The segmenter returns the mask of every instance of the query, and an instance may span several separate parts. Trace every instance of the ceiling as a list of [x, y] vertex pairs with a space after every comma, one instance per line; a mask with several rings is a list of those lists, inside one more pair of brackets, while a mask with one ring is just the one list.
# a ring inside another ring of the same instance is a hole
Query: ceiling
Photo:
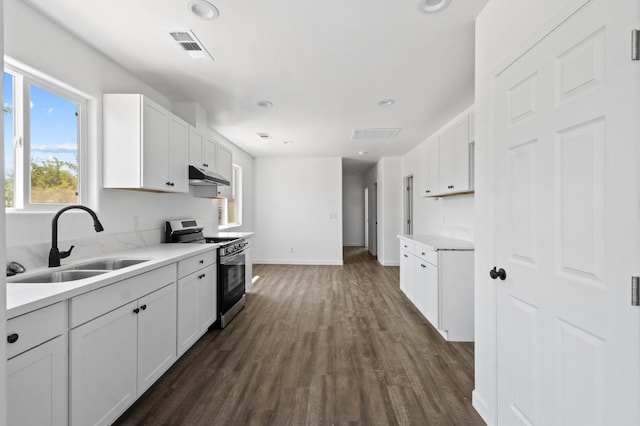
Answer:
[[[450, 5], [440, 13], [426, 14], [418, 10], [419, 0], [335, 0], [313, 1], [291, 0], [208, 0], [220, 10], [218, 19], [205, 20], [194, 15], [188, 9], [189, 0], [25, 0], [29, 4], [132, 72], [173, 101], [196, 101], [208, 110], [208, 125], [254, 157], [345, 157], [345, 168], [360, 174], [381, 157], [403, 155], [473, 102], [474, 56], [474, 20], [488, 0], [452, 0]], [[215, 60], [192, 60], [169, 35], [169, 31], [189, 29], [193, 32]], [[359, 139], [351, 139], [355, 129], [401, 129], [392, 139], [382, 139], [374, 132]], [[396, 100], [392, 106], [378, 106], [383, 99]], [[267, 132], [272, 139], [260, 139], [258, 132]], [[258, 101], [272, 102], [272, 107], [260, 107]]]

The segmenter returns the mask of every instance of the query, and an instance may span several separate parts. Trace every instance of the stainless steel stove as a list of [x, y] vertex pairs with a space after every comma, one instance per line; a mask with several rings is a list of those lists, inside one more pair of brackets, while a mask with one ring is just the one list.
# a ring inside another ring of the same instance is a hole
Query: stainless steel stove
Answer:
[[167, 221], [165, 231], [166, 243], [183, 243], [200, 244], [213, 243], [220, 244], [217, 253], [218, 319], [217, 323], [220, 328], [224, 328], [246, 304], [245, 284], [246, 270], [246, 261], [245, 250], [249, 243], [244, 238], [238, 237], [223, 237], [219, 236], [207, 237], [203, 236], [203, 226], [195, 219], [184, 219]]

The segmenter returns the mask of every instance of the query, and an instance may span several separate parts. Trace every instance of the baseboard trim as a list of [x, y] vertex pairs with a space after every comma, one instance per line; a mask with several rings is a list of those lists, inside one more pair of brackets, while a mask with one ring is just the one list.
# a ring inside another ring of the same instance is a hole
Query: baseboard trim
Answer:
[[489, 426], [495, 426], [495, 423], [491, 417], [489, 412], [489, 408], [486, 402], [479, 394], [475, 388], [472, 392], [472, 405], [481, 417], [485, 423]]

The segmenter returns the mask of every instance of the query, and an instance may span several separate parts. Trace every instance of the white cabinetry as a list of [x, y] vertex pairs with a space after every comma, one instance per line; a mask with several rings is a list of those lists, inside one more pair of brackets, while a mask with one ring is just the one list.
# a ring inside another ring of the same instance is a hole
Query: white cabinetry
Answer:
[[9, 358], [7, 362], [7, 420], [9, 425], [67, 425], [68, 412], [66, 308], [66, 302], [60, 302], [56, 304], [7, 320], [7, 354]]
[[217, 315], [217, 300], [216, 251], [213, 250], [178, 262], [178, 288], [177, 351], [179, 356], [191, 347], [207, 330], [209, 326], [215, 322]]
[[176, 264], [163, 267], [129, 279], [72, 298], [70, 308], [70, 323], [73, 328], [70, 332], [70, 404], [72, 425], [95, 425], [110, 424], [171, 366], [176, 358], [175, 338], [176, 324]]
[[246, 290], [250, 289], [253, 285], [252, 279], [253, 277], [252, 266], [252, 243], [251, 238], [246, 238], [247, 245], [245, 248], [245, 260], [246, 264], [245, 271], [245, 288]]
[[432, 246], [401, 237], [400, 262], [400, 287], [407, 297], [432, 325], [449, 341], [474, 341], [473, 300], [473, 251], [469, 249], [436, 249]]
[[[233, 178], [232, 151], [223, 146], [219, 144], [217, 148], [218, 166], [218, 173], [231, 183]], [[218, 196], [222, 198], [231, 198], [233, 194], [232, 193], [232, 189], [230, 185], [218, 185]]]
[[432, 197], [443, 196], [473, 192], [473, 152], [474, 148], [473, 139], [473, 129], [470, 125], [470, 120], [475, 120], [472, 112], [466, 113], [448, 126], [438, 134], [434, 136], [434, 140], [427, 146], [423, 164], [425, 165], [422, 183], [422, 195]]
[[104, 94], [103, 99], [103, 187], [108, 188], [141, 189], [168, 192], [188, 192], [187, 164], [189, 127], [186, 122], [144, 96], [137, 94]]
[[424, 190], [423, 195], [428, 196], [440, 193], [440, 144], [439, 140], [429, 144], [426, 149], [424, 173], [424, 181], [423, 186]]
[[217, 144], [214, 140], [207, 138], [199, 131], [191, 126], [189, 134], [189, 165], [191, 165], [207, 171], [216, 173], [218, 168], [217, 159]]
[[442, 133], [440, 141], [440, 194], [446, 194], [464, 192], [471, 190], [470, 172], [469, 137], [469, 126], [468, 115], [466, 115], [456, 122], [449, 128]]

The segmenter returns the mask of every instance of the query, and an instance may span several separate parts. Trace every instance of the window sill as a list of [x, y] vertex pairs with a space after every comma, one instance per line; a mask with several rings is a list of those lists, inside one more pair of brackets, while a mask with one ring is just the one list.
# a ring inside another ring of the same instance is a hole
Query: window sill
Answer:
[[226, 229], [224, 230], [229, 229], [236, 228], [241, 226], [241, 224], [230, 224], [226, 225], [219, 225], [218, 228], [219, 230]]

